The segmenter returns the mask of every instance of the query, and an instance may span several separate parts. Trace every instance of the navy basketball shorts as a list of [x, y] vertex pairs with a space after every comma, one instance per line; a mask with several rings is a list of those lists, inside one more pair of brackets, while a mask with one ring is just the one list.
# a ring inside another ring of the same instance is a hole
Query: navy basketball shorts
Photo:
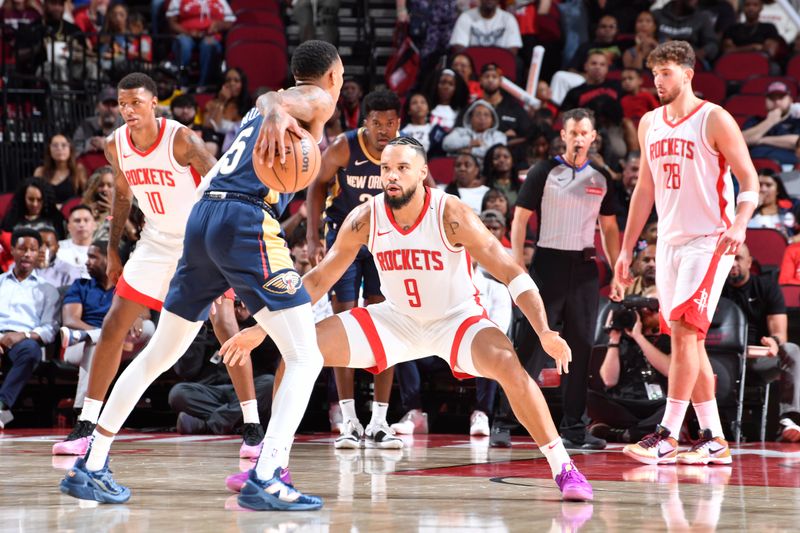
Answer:
[[203, 198], [194, 206], [187, 222], [183, 252], [164, 304], [165, 309], [190, 321], [206, 320], [212, 301], [231, 287], [253, 315], [265, 307], [271, 311], [286, 309], [310, 303], [310, 298], [293, 266], [289, 251], [284, 240], [280, 235], [280, 224], [270, 214], [253, 204], [241, 200], [229, 199], [220, 200]]
[[[339, 302], [357, 302], [360, 291], [363, 284], [363, 295], [364, 299], [370, 296], [381, 296], [379, 275], [372, 256], [366, 246], [362, 246], [356, 258], [339, 280], [332, 286], [331, 293], [335, 295]], [[329, 223], [325, 236], [327, 249], [331, 249], [338, 233], [338, 224]]]

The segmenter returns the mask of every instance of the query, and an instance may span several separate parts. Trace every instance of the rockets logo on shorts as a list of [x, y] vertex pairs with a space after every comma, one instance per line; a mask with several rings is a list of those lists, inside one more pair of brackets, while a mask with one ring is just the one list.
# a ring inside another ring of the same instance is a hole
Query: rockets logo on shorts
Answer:
[[302, 285], [302, 280], [299, 274], [294, 271], [287, 271], [270, 278], [262, 287], [269, 292], [276, 294], [287, 294], [291, 295], [295, 294]]
[[697, 304], [698, 310], [702, 314], [708, 305], [708, 292], [703, 288], [700, 293], [699, 297], [694, 299], [693, 302]]

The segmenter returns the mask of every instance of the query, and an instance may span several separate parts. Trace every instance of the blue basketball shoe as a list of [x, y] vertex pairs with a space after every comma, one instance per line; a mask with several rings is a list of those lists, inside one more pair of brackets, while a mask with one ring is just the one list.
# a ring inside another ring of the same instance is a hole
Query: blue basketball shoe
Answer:
[[102, 470], [96, 471], [89, 471], [86, 467], [85, 458], [79, 458], [60, 483], [61, 492], [82, 500], [91, 500], [103, 503], [126, 503], [132, 495], [130, 489], [116, 483], [112, 476], [112, 472], [108, 467], [108, 458]]
[[239, 505], [249, 509], [263, 511], [267, 510], [282, 511], [296, 511], [317, 510], [321, 508], [323, 504], [322, 499], [316, 496], [305, 495], [296, 490], [293, 486], [282, 481], [280, 477], [283, 469], [277, 467], [272, 478], [266, 481], [262, 480], [257, 477], [255, 469], [250, 469], [248, 479], [242, 487], [238, 499]]

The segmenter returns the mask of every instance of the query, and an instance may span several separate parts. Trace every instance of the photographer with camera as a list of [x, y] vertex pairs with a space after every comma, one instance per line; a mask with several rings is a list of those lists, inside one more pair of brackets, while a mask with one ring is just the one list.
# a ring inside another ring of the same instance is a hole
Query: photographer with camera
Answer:
[[659, 334], [658, 301], [655, 297], [655, 286], [651, 285], [644, 293], [648, 296], [629, 295], [609, 314], [606, 327], [609, 339], [606, 355], [599, 372], [605, 391], [589, 390], [587, 401], [588, 416], [595, 422], [589, 430], [593, 436], [614, 442], [636, 442], [647, 434], [653, 432], [663, 416], [666, 404], [667, 377], [669, 369], [669, 336]]

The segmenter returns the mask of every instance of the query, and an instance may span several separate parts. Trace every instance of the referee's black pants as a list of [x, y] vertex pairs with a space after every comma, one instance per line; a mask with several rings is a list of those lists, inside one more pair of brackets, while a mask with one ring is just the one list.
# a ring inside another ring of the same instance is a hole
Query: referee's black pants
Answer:
[[[562, 436], [579, 443], [583, 442], [586, 429], [584, 415], [587, 397], [589, 365], [597, 317], [599, 298], [599, 285], [597, 268], [594, 259], [584, 259], [584, 253], [543, 248], [537, 248], [531, 268], [531, 274], [539, 289], [550, 327], [560, 332], [572, 351], [572, 361], [569, 365], [569, 374], [561, 374], [561, 390], [563, 402], [563, 416], [559, 428]], [[543, 349], [537, 336], [527, 320], [523, 320], [515, 336], [514, 343], [522, 365], [535, 380], [550, 358]], [[494, 424], [508, 427], [516, 424], [506, 396], [501, 392]]]

